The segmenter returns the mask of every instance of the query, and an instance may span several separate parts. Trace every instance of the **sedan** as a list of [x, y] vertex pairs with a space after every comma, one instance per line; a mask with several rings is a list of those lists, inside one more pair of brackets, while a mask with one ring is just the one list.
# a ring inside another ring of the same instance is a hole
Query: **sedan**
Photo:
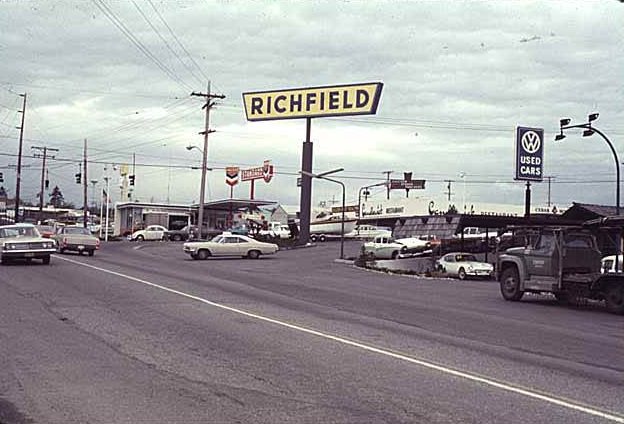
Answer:
[[493, 271], [493, 265], [488, 263], [478, 261], [476, 257], [472, 254], [466, 253], [450, 253], [445, 255], [436, 262], [436, 269], [449, 275], [458, 277], [459, 279], [463, 280], [470, 276], [491, 278]]
[[160, 225], [148, 225], [145, 229], [136, 231], [132, 233], [128, 238], [132, 241], [157, 240], [164, 240], [166, 236], [168, 229]]
[[0, 263], [5, 264], [15, 259], [25, 259], [28, 263], [34, 258], [41, 259], [45, 265], [50, 263], [50, 255], [56, 251], [56, 245], [54, 240], [43, 238], [33, 224], [24, 224], [19, 224], [0, 226]]
[[195, 260], [204, 260], [211, 256], [240, 256], [244, 258], [256, 259], [263, 255], [275, 254], [278, 250], [278, 245], [271, 243], [260, 242], [247, 236], [228, 233], [223, 233], [215, 237], [209, 241], [196, 241], [183, 243], [183, 251], [188, 254]]

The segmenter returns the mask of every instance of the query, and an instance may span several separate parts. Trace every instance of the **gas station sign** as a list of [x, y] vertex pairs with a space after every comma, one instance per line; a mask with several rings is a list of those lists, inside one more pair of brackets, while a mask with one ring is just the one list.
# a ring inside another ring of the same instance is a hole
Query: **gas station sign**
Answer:
[[375, 114], [377, 109], [383, 85], [381, 82], [359, 84], [287, 89], [281, 90], [243, 93], [243, 98], [247, 120], [253, 121], [322, 117], [356, 115]]

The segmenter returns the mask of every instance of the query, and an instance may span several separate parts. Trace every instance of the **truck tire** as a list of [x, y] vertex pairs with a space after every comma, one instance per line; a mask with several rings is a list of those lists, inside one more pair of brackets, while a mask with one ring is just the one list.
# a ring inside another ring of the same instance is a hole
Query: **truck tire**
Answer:
[[605, 294], [605, 301], [607, 310], [612, 313], [619, 314], [624, 314], [624, 285], [613, 282], [607, 286]]
[[312, 242], [316, 242], [317, 238], [318, 237], [314, 234], [310, 235], [310, 241]]
[[180, 234], [176, 234], [174, 236], [173, 234], [172, 240], [178, 242], [176, 241], [180, 241], [182, 240], [182, 236]]
[[502, 295], [505, 300], [512, 301], [519, 301], [522, 297], [524, 293], [520, 288], [520, 280], [519, 276], [518, 271], [515, 267], [507, 267], [502, 273], [500, 280], [500, 290]]
[[319, 241], [321, 242], [325, 242], [326, 240], [326, 236], [323, 234], [319, 236]]

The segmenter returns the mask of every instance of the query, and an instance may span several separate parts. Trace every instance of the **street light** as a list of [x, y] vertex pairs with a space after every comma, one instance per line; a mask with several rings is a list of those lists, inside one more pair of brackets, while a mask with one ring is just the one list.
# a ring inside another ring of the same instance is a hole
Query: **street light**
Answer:
[[[567, 137], [563, 134], [563, 130], [575, 128], [583, 128], [583, 137], [587, 137], [597, 133], [603, 138], [610, 148], [614, 158], [616, 167], [616, 215], [620, 215], [620, 162], [616, 151], [613, 145], [603, 132], [592, 126], [592, 122], [598, 119], [599, 115], [598, 113], [593, 113], [588, 115], [588, 122], [583, 124], [570, 125], [572, 119], [565, 118], [560, 120], [560, 133], [555, 137], [555, 141], [560, 141]], [[618, 237], [616, 252], [615, 269], [618, 270], [618, 259], [620, 254], [621, 240], [619, 235]]]
[[342, 189], [342, 200], [341, 235], [340, 259], [344, 259], [344, 239], [345, 211], [346, 207], [345, 202], [345, 185], [340, 181], [326, 177], [329, 175], [340, 172], [344, 170], [344, 168], [339, 168], [333, 170], [324, 172], [319, 174], [315, 174], [305, 171], [299, 171], [300, 174], [308, 176], [314, 178], [323, 179], [341, 185]]
[[614, 158], [616, 167], [616, 215], [620, 215], [620, 163], [615, 148], [609, 139], [598, 129], [592, 126], [591, 122], [597, 120], [599, 115], [598, 113], [593, 113], [588, 116], [588, 122], [583, 124], [570, 125], [572, 119], [566, 118], [560, 120], [560, 133], [555, 137], [555, 141], [560, 141], [565, 139], [566, 135], [564, 135], [563, 130], [575, 128], [580, 128], [584, 129], [582, 136], [587, 137], [592, 135], [595, 133], [599, 134], [606, 142], [610, 148]]

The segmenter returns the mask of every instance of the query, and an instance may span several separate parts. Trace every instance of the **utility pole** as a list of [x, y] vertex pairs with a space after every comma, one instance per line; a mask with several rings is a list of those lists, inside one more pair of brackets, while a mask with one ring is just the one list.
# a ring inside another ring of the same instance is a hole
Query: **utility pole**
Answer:
[[20, 127], [16, 127], [20, 129], [17, 167], [16, 174], [15, 206], [15, 212], [14, 221], [15, 223], [19, 222], [19, 215], [20, 193], [21, 178], [22, 156], [23, 140], [24, 126], [27, 94], [25, 93], [20, 95], [23, 99], [23, 105], [22, 110], [18, 112], [22, 114], [21, 123]]
[[[46, 165], [47, 155], [48, 151], [53, 151], [58, 152], [58, 149], [45, 147], [33, 146], [32, 145], [32, 149], [38, 150], [43, 152], [43, 154], [34, 154], [34, 157], [38, 158], [42, 158], [41, 180], [39, 198], [40, 196], [39, 209], [39, 221], [40, 223], [43, 219], [44, 192], [44, 183], [45, 179]], [[51, 157], [52, 158], [56, 157], [53, 154]]]
[[452, 183], [455, 181], [453, 180], [443, 180], [448, 183], [447, 188], [448, 191], [446, 192], [449, 204], [451, 202], [452, 190]]
[[203, 226], [203, 218], [204, 206], [205, 188], [207, 165], [208, 141], [208, 134], [215, 131], [209, 129], [210, 111], [215, 104], [211, 99], [224, 99], [225, 95], [212, 94], [210, 91], [210, 80], [207, 86], [207, 93], [196, 92], [192, 92], [191, 96], [203, 97], [206, 101], [205, 105], [201, 108], [205, 109], [205, 131], [198, 133], [204, 135], [204, 139], [202, 155], [202, 167], [199, 206], [198, 217], [198, 223], [197, 221], [200, 237], [201, 237]]
[[386, 178], [387, 196], [387, 200], [391, 199], [390, 198], [390, 175], [395, 171], [389, 170], [391, 171], [385, 171], [381, 173], [386, 174]]
[[87, 140], [85, 137], [84, 141], [83, 164], [83, 207], [83, 224], [86, 229], [88, 225], [88, 193], [87, 195], [88, 187], [87, 164]]
[[551, 202], [551, 180], [557, 177], [553, 176], [545, 176], [545, 177], [548, 181], [548, 192], [547, 205], [550, 210]]

